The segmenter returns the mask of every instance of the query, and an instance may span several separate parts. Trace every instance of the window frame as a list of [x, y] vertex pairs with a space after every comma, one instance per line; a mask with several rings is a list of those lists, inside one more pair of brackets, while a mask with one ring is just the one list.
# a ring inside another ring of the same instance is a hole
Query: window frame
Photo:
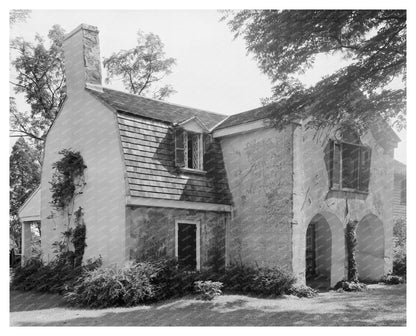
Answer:
[[[180, 130], [183, 135], [183, 146], [179, 148], [177, 146], [177, 135], [175, 132], [174, 146], [175, 144], [175, 165], [183, 171], [190, 172], [203, 173], [207, 173], [204, 169], [204, 152], [205, 154], [204, 147], [205, 149], [204, 142], [204, 133], [190, 131], [182, 128], [178, 130]], [[189, 160], [193, 160], [193, 158], [189, 158], [189, 152], [188, 143], [189, 135], [197, 136], [198, 142], [198, 168], [188, 168]], [[183, 155], [184, 159], [183, 161], [183, 165], [178, 165], [177, 155], [176, 153], [178, 149], [183, 151]]]
[[[331, 145], [330, 152], [330, 182], [330, 190], [351, 192], [365, 194], [369, 194], [369, 186], [371, 174], [371, 147], [360, 144], [352, 143], [344, 141], [336, 140], [330, 140]], [[356, 183], [357, 187], [353, 188], [349, 187], [343, 187], [343, 180], [344, 179], [343, 172], [343, 151], [342, 144], [353, 146], [360, 148], [358, 166], [358, 174]], [[363, 153], [362, 148], [368, 150], [369, 156], [369, 164], [368, 169], [369, 179], [368, 183], [367, 190], [364, 190], [360, 188], [363, 171], [362, 169], [363, 165]], [[339, 170], [337, 174], [339, 179], [336, 184], [334, 181], [334, 168], [335, 158], [334, 160], [335, 146], [339, 145], [339, 162], [336, 164], [339, 166]]]
[[200, 271], [201, 261], [200, 263], [201, 255], [200, 235], [201, 237], [200, 228], [201, 225], [199, 220], [176, 219], [175, 222], [175, 257], [178, 261], [178, 236], [179, 224], [191, 224], [196, 225], [196, 271]]

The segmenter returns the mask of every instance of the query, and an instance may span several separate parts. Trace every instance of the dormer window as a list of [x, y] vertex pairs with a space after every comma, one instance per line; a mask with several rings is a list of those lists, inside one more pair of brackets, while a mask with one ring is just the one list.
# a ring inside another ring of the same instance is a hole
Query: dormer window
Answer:
[[203, 137], [202, 133], [197, 133], [186, 131], [182, 129], [177, 129], [175, 135], [175, 156], [176, 166], [183, 168], [191, 169], [196, 170], [203, 170]]
[[203, 160], [204, 152], [203, 135], [208, 131], [199, 119], [194, 117], [176, 126], [175, 131], [175, 162], [176, 166], [185, 170], [202, 171], [204, 170]]

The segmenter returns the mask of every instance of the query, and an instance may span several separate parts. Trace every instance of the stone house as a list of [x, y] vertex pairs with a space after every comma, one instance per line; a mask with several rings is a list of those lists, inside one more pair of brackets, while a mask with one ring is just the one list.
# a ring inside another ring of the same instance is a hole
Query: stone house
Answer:
[[34, 209], [24, 214], [23, 246], [27, 246], [30, 222], [41, 219], [43, 257], [47, 260], [53, 259], [52, 242], [58, 241], [67, 224], [66, 218], [51, 206], [50, 182], [53, 174], [52, 164], [60, 159], [59, 151], [67, 147], [80, 152], [86, 164], [85, 177], [86, 184], [81, 195], [76, 198], [74, 208], [82, 207], [87, 228], [85, 259], [101, 256], [105, 264], [121, 264], [130, 259], [166, 256], [177, 257], [180, 263], [194, 269], [222, 269], [231, 262], [285, 267], [295, 273], [301, 281], [319, 279], [333, 285], [346, 276], [346, 260], [344, 229], [347, 221], [358, 221], [358, 265], [361, 278], [378, 279], [392, 269], [392, 245], [393, 151], [399, 140], [390, 128], [377, 128], [360, 137], [335, 131], [319, 132], [306, 128], [302, 122], [291, 124], [281, 131], [269, 126], [267, 121], [271, 111], [265, 107], [229, 116], [145, 98], [102, 87], [97, 27], [81, 25], [65, 37], [64, 46], [68, 96], [47, 136], [40, 188], [35, 198], [40, 205], [31, 207], [30, 202], [20, 211]]

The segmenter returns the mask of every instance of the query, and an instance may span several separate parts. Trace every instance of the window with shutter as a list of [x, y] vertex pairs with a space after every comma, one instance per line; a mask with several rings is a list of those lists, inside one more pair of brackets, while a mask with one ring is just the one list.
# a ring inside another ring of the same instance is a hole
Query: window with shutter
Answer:
[[331, 180], [330, 183], [331, 189], [340, 190], [355, 190], [364, 192], [368, 192], [370, 177], [371, 153], [371, 149], [365, 146], [335, 141], [331, 140], [330, 171]]
[[201, 133], [197, 133], [186, 131], [182, 129], [177, 129], [175, 132], [175, 156], [176, 166], [183, 168], [202, 171], [203, 169], [203, 153], [204, 149], [203, 142], [203, 136]]

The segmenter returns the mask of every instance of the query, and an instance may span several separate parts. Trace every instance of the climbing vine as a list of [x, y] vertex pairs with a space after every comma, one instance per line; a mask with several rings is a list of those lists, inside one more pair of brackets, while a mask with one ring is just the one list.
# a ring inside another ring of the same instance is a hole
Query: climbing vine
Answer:
[[[56, 210], [67, 214], [68, 219], [67, 228], [62, 234], [63, 241], [53, 243], [58, 259], [64, 260], [75, 267], [81, 266], [86, 244], [86, 227], [83, 218], [84, 213], [81, 207], [74, 211], [74, 205], [76, 196], [82, 194], [85, 185], [84, 172], [86, 166], [80, 153], [65, 149], [59, 152], [63, 157], [52, 165], [55, 171], [52, 177], [51, 186], [52, 198], [51, 203]], [[75, 226], [70, 228], [73, 215], [75, 215], [74, 220]], [[73, 245], [74, 251], [70, 251], [70, 242]]]
[[81, 155], [79, 152], [75, 152], [67, 149], [64, 149], [58, 153], [63, 156], [62, 159], [56, 162], [52, 166], [55, 170], [55, 171], [52, 177], [51, 185], [52, 199], [51, 204], [58, 210], [64, 210], [76, 196], [77, 187], [80, 187], [84, 185], [83, 176], [84, 169], [87, 168]]
[[356, 257], [357, 235], [356, 231], [358, 222], [356, 221], [349, 221], [347, 224], [345, 233], [346, 237], [347, 252], [348, 258], [348, 281], [352, 281], [357, 282], [358, 280], [358, 273]]

